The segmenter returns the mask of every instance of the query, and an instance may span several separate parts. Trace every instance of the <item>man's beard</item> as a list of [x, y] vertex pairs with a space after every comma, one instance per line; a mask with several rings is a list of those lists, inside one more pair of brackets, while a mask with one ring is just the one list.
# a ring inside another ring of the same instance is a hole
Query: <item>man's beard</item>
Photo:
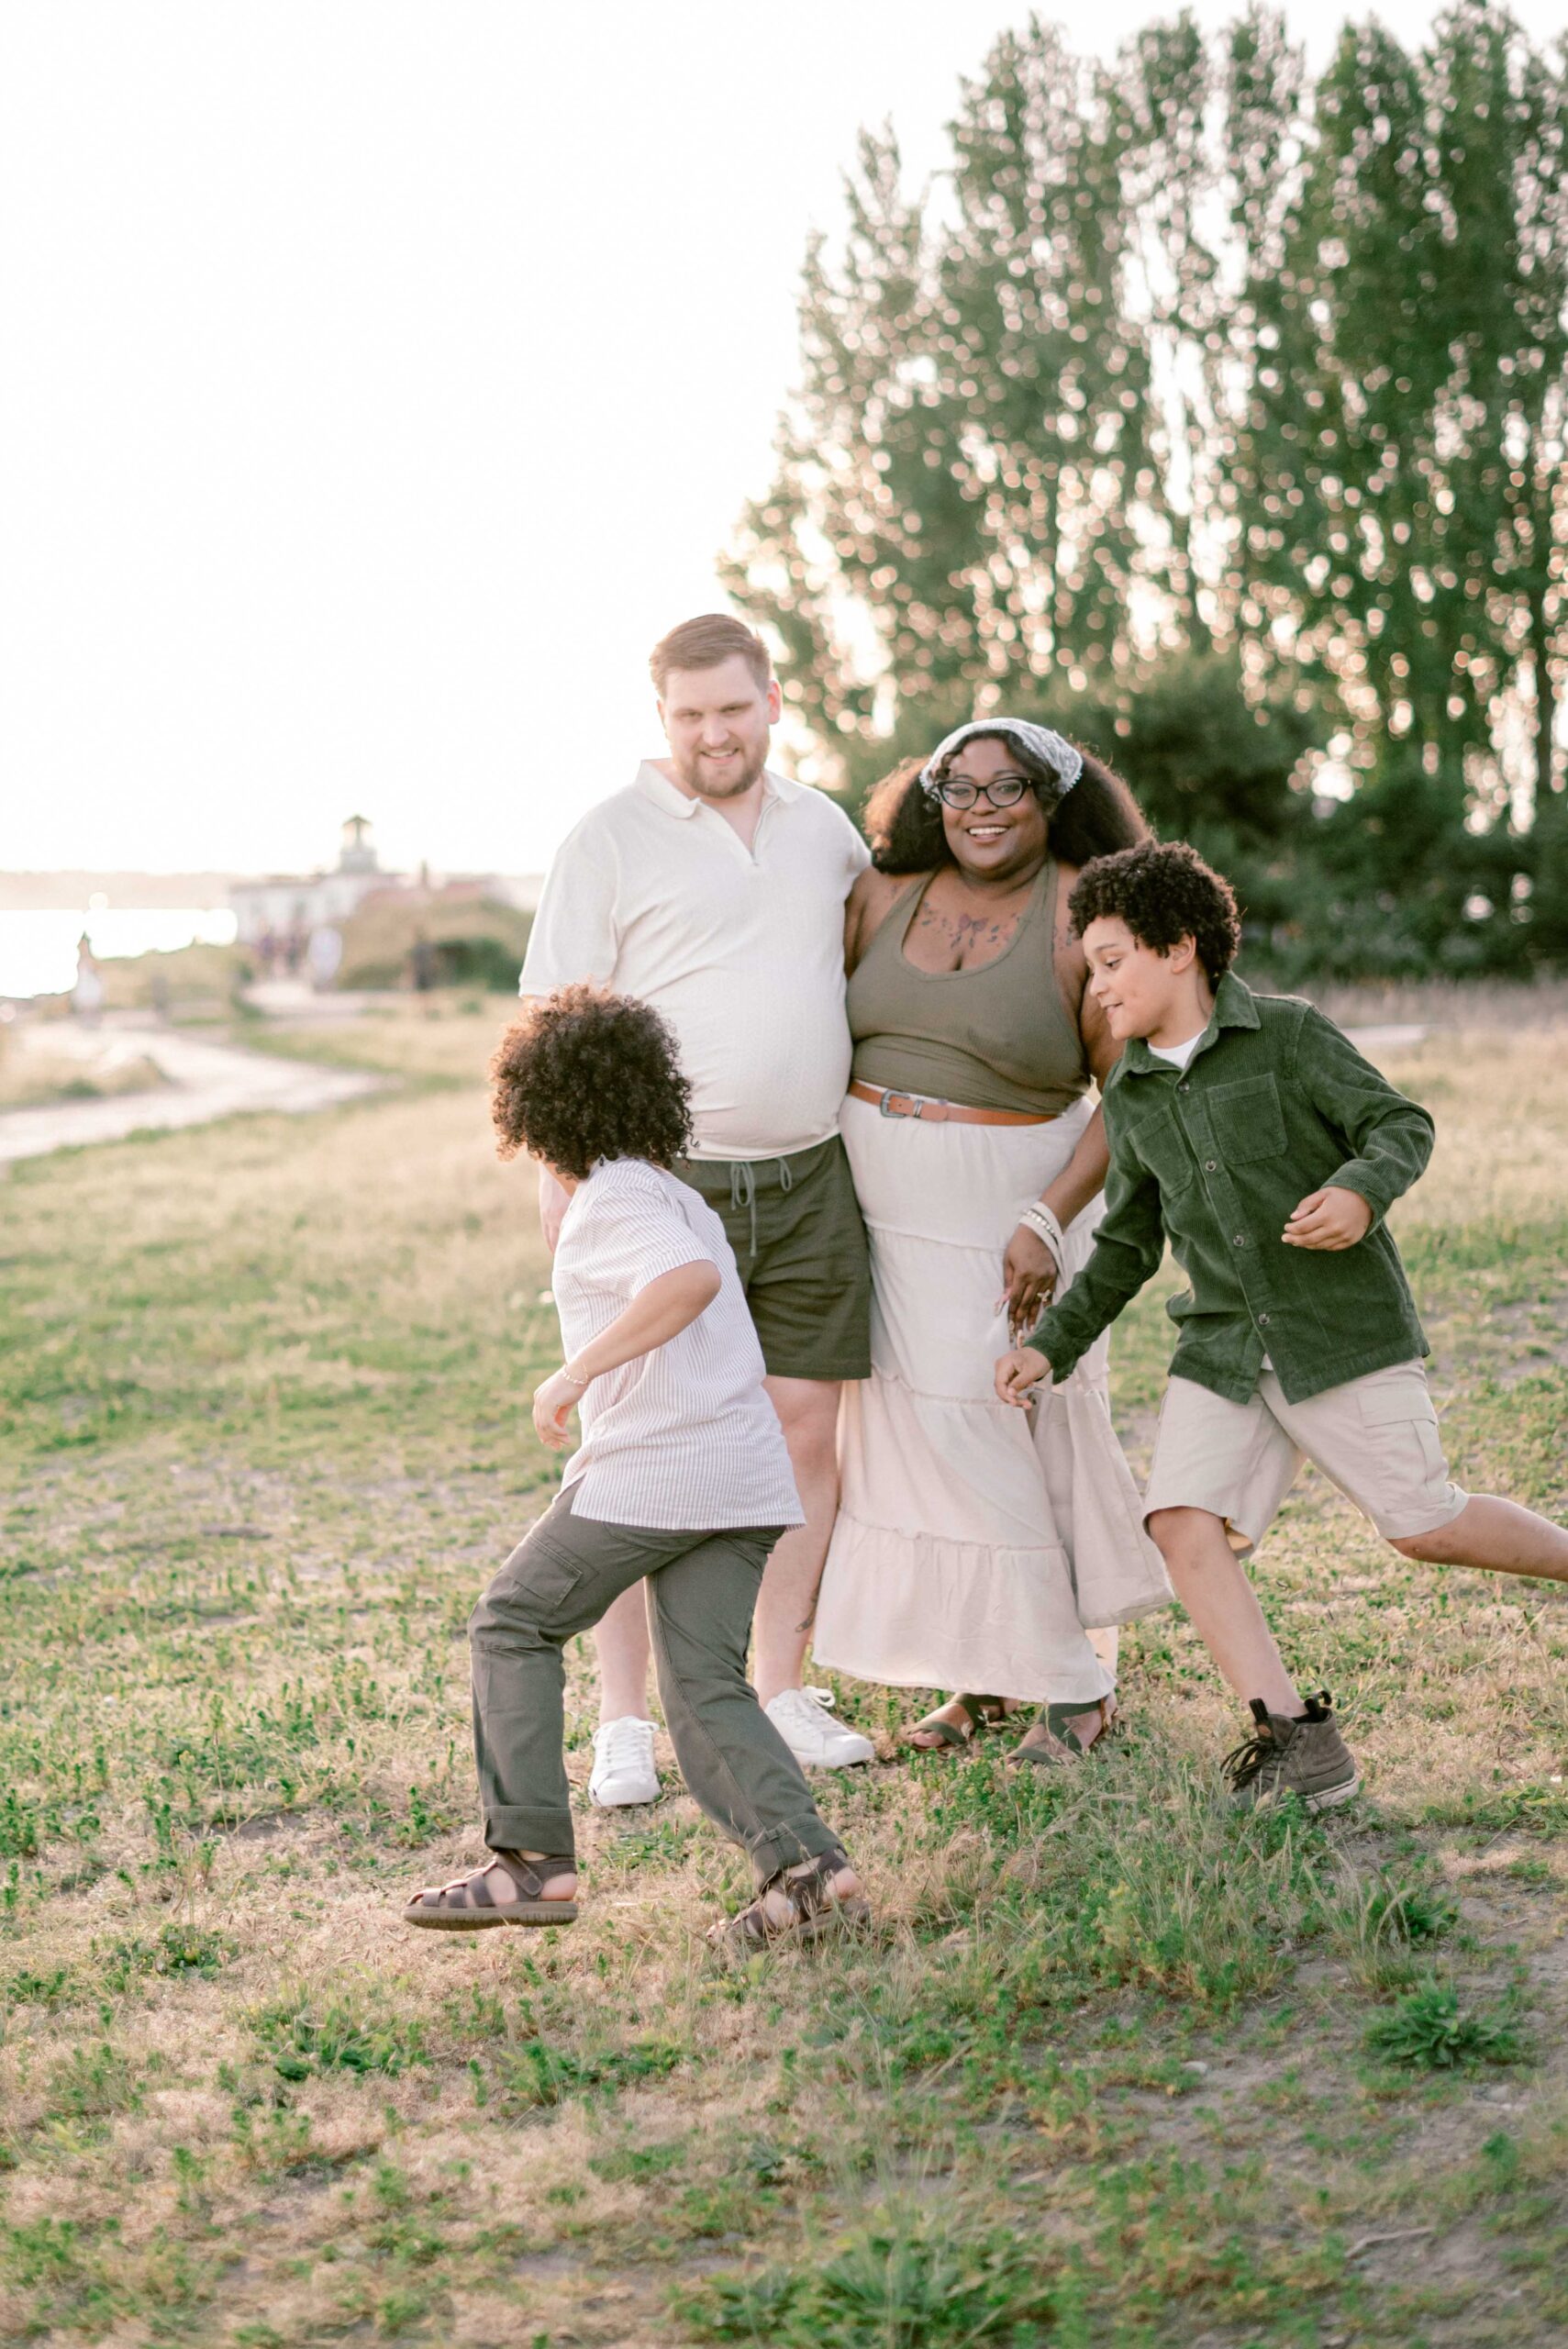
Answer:
[[752, 754], [741, 747], [740, 766], [733, 779], [722, 782], [705, 777], [702, 758], [695, 752], [688, 761], [673, 760], [679, 781], [699, 797], [709, 800], [723, 800], [740, 796], [752, 787], [762, 773], [765, 765], [767, 748], [766, 744]]

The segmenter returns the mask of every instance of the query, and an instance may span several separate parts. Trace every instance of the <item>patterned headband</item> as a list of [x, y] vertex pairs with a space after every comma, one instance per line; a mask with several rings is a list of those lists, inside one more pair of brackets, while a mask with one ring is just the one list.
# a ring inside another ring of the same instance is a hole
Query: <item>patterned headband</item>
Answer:
[[928, 798], [936, 799], [941, 770], [961, 745], [976, 737], [1001, 736], [1029, 752], [1035, 761], [1051, 770], [1055, 779], [1055, 805], [1060, 803], [1081, 777], [1084, 763], [1081, 753], [1056, 732], [1029, 721], [1005, 718], [972, 720], [952, 730], [939, 745], [920, 773], [919, 783]]

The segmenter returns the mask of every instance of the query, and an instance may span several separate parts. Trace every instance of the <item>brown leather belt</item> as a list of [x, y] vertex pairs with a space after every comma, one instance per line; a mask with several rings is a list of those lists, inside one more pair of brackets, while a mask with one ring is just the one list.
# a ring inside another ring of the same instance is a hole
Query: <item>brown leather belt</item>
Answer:
[[950, 1122], [1005, 1126], [1032, 1126], [1053, 1121], [1058, 1113], [1039, 1114], [960, 1106], [947, 1100], [898, 1090], [880, 1088], [860, 1080], [851, 1080], [848, 1090], [852, 1097], [878, 1107], [884, 1118], [911, 1118], [925, 1122]]

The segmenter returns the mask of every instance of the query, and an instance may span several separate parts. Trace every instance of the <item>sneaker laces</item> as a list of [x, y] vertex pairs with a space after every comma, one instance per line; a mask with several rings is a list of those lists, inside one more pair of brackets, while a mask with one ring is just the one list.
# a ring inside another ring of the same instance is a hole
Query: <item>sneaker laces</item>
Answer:
[[635, 1765], [645, 1758], [645, 1739], [651, 1741], [654, 1724], [637, 1717], [623, 1717], [601, 1726], [595, 1733], [593, 1742], [596, 1757], [606, 1772]]
[[837, 1702], [832, 1692], [824, 1688], [802, 1687], [781, 1690], [767, 1709], [771, 1712], [782, 1706], [792, 1715], [810, 1720], [817, 1714], [830, 1711]]
[[1225, 1755], [1221, 1768], [1233, 1791], [1240, 1792], [1268, 1772], [1271, 1763], [1277, 1768], [1283, 1762], [1284, 1750], [1273, 1734], [1272, 1729], [1265, 1726]]

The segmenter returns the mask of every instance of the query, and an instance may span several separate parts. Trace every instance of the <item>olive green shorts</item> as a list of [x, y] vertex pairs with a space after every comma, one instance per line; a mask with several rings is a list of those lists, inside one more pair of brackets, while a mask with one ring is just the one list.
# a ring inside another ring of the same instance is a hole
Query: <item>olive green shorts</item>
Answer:
[[778, 1160], [730, 1161], [682, 1159], [672, 1170], [719, 1215], [733, 1251], [769, 1375], [829, 1381], [864, 1379], [870, 1375], [870, 1273], [866, 1235], [843, 1143], [836, 1134], [818, 1145]]

